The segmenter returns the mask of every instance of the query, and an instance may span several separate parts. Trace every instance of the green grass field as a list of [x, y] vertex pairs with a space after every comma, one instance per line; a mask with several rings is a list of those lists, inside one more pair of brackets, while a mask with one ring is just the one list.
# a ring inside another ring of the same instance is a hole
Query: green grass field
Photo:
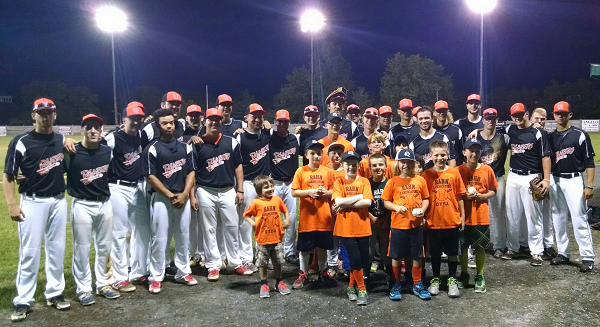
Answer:
[[[16, 294], [15, 279], [17, 268], [19, 250], [19, 242], [17, 232], [17, 223], [12, 221], [8, 215], [8, 211], [6, 203], [4, 199], [4, 189], [0, 187], [0, 229], [2, 233], [0, 240], [0, 311], [6, 311], [12, 309], [12, 299]], [[71, 275], [72, 241], [71, 242], [72, 231], [69, 223], [67, 226], [67, 237], [66, 250], [64, 262], [64, 267], [66, 286], [64, 295], [68, 298], [75, 299], [75, 284]], [[35, 298], [37, 302], [44, 301], [43, 291], [45, 287], [44, 266], [44, 252], [42, 248], [42, 255], [38, 277], [38, 285]], [[7, 150], [11, 137], [0, 137], [0, 167], [3, 172], [5, 158]], [[600, 133], [590, 134], [593, 146], [597, 151], [600, 150]], [[73, 136], [74, 139], [80, 140], [82, 136]], [[596, 162], [600, 161], [600, 156], [596, 156]], [[67, 195], [67, 199], [70, 205], [71, 198]], [[93, 248], [90, 257], [93, 258]]]

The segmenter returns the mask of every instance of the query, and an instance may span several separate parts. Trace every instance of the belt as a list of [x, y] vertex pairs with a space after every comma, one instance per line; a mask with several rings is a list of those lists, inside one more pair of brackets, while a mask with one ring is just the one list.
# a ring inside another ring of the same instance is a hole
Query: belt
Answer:
[[510, 171], [518, 175], [526, 175], [539, 174], [539, 172], [526, 170], [522, 170], [512, 169], [511, 167]]
[[286, 183], [291, 181], [294, 179], [291, 177], [287, 177], [283, 178], [274, 178], [275, 181], [278, 181]]
[[138, 185], [138, 182], [133, 182], [122, 180], [109, 180], [109, 183], [114, 184], [121, 185], [125, 186], [134, 187]]
[[63, 192], [53, 193], [32, 192], [25, 192], [26, 196], [32, 197], [36, 197], [49, 198], [55, 197], [61, 194], [64, 194], [64, 190]]
[[105, 202], [105, 201], [109, 200], [109, 196], [93, 196], [91, 197], [81, 198], [82, 200], [89, 201]]
[[577, 177], [582, 176], [582, 173], [578, 172], [574, 172], [576, 173], [552, 173], [553, 176], [561, 178], [566, 178], [568, 179]]

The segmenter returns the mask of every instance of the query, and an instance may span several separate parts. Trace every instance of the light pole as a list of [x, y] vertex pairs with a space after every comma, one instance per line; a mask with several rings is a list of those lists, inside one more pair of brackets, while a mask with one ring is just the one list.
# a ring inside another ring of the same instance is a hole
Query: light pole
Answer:
[[324, 17], [319, 11], [312, 9], [314, 10], [309, 10], [303, 13], [301, 17], [301, 28], [302, 32], [309, 32], [311, 37], [311, 105], [314, 105], [314, 56], [313, 43], [314, 33], [318, 32], [322, 28], [324, 24]]
[[475, 12], [480, 14], [481, 21], [480, 28], [480, 58], [479, 81], [479, 94], [483, 102], [484, 97], [483, 94], [483, 73], [484, 51], [484, 40], [483, 36], [484, 32], [484, 14], [489, 12], [493, 10], [497, 4], [497, 0], [465, 0], [470, 9]]
[[113, 86], [114, 114], [115, 120], [115, 124], [119, 126], [118, 118], [116, 84], [116, 72], [115, 57], [114, 34], [116, 32], [123, 32], [127, 25], [127, 18], [124, 12], [114, 7], [107, 6], [97, 8], [95, 18], [98, 26], [101, 30], [111, 34], [112, 62]]

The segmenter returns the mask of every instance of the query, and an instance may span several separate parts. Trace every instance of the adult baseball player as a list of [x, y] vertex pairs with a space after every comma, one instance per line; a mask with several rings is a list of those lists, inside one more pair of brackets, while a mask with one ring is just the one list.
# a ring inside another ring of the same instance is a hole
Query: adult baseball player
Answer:
[[89, 260], [91, 241], [94, 240], [95, 250], [94, 270], [96, 279], [96, 294], [111, 299], [119, 298], [120, 294], [112, 288], [112, 277], [109, 266], [112, 243], [112, 220], [113, 212], [110, 200], [110, 193], [107, 174], [112, 157], [112, 151], [110, 147], [100, 143], [100, 139], [103, 123], [101, 118], [92, 113], [83, 117], [81, 127], [84, 141], [76, 144], [76, 152], [65, 156], [67, 176], [67, 192], [73, 197], [71, 205], [71, 214], [73, 233], [73, 246], [72, 271], [79, 302], [84, 306], [94, 304], [95, 300], [92, 294], [92, 276]]
[[[317, 141], [321, 139], [326, 136], [328, 132], [326, 128], [320, 126], [320, 117], [319, 110], [315, 105], [310, 105], [304, 108], [304, 120], [307, 126], [300, 126], [296, 128], [295, 134], [299, 136], [300, 149], [304, 149], [307, 143], [313, 141], [311, 140]], [[309, 164], [308, 163], [307, 159], [303, 157], [303, 165]]]
[[[182, 98], [180, 94], [173, 91], [171, 91], [162, 96], [161, 109], [166, 109], [171, 111], [175, 119], [175, 128], [174, 135], [175, 139], [181, 140], [185, 129], [185, 120], [177, 120], [181, 108]], [[148, 122], [141, 130], [142, 148], [145, 149], [148, 144], [159, 138], [159, 129], [154, 120]]]
[[391, 123], [393, 119], [393, 111], [391, 107], [389, 106], [381, 106], [379, 109], [379, 126], [377, 130], [379, 132], [385, 132], [386, 134], [390, 132], [391, 128]]
[[[60, 310], [70, 309], [70, 304], [62, 295], [65, 285], [63, 270], [66, 237], [67, 203], [64, 196], [65, 185], [63, 176], [64, 162], [63, 146], [64, 136], [53, 132], [52, 127], [56, 117], [56, 106], [51, 99], [42, 98], [34, 101], [32, 117], [35, 122], [35, 130], [17, 136], [10, 142], [5, 162], [3, 185], [9, 212], [12, 220], [18, 222], [19, 248], [19, 260], [16, 278], [16, 286], [18, 294], [13, 300], [14, 304], [11, 321], [23, 321], [33, 305], [39, 267], [42, 239], [45, 239], [45, 273], [47, 282], [44, 294], [48, 304]], [[25, 179], [19, 184], [20, 204], [15, 201], [14, 193], [15, 181], [20, 169]]]
[[289, 214], [290, 225], [285, 229], [284, 248], [285, 261], [294, 264], [298, 264], [298, 253], [296, 245], [297, 232], [296, 229], [296, 199], [291, 194], [291, 187], [293, 178], [295, 173], [298, 168], [299, 140], [298, 136], [293, 134], [289, 133], [290, 116], [288, 111], [283, 109], [276, 112], [275, 123], [277, 127], [277, 131], [272, 133], [269, 144], [269, 156], [270, 160], [271, 174], [275, 184], [275, 195], [281, 198], [286, 206]]
[[358, 127], [359, 133], [362, 133], [363, 128], [361, 111], [359, 106], [355, 104], [351, 104], [347, 106], [346, 111], [346, 119], [351, 121], [355, 123]]
[[[424, 171], [425, 170], [433, 167], [434, 163], [430, 153], [429, 146], [433, 140], [441, 140], [449, 144], [449, 138], [444, 134], [434, 129], [432, 125], [433, 111], [428, 107], [425, 106], [418, 109], [417, 114], [418, 125], [420, 128], [420, 132], [409, 144], [409, 148], [417, 155], [421, 155], [425, 163]], [[456, 166], [456, 155], [454, 147], [449, 147], [449, 155], [448, 164], [451, 168]]]
[[367, 108], [364, 113], [362, 118], [363, 122], [363, 132], [358, 136], [351, 141], [351, 143], [356, 151], [361, 157], [361, 159], [367, 158], [369, 155], [368, 142], [368, 138], [372, 133], [376, 132], [379, 117], [377, 108]]
[[457, 155], [456, 158], [456, 166], [462, 164], [461, 156], [463, 149], [463, 137], [461, 129], [456, 125], [450, 123], [448, 115], [449, 111], [448, 104], [446, 101], [440, 100], [435, 103], [434, 108], [437, 114], [433, 125], [436, 130], [446, 135], [451, 143], [451, 147], [454, 147], [454, 150]]
[[480, 95], [476, 94], [472, 94], [467, 97], [466, 103], [466, 107], [468, 112], [467, 116], [456, 120], [454, 124], [458, 126], [462, 132], [463, 137], [463, 141], [474, 130], [483, 128], [483, 123], [481, 120], [481, 107], [482, 105]]
[[391, 145], [390, 149], [394, 149], [395, 147], [394, 141], [397, 135], [401, 134], [407, 139], [409, 143], [413, 141], [420, 133], [420, 128], [418, 123], [413, 120], [413, 102], [409, 99], [402, 99], [399, 103], [398, 113], [401, 119], [400, 123], [396, 125], [392, 128], [388, 134], [388, 136]]
[[[326, 103], [328, 110], [329, 114], [334, 113], [339, 114], [341, 118], [342, 116], [347, 99], [347, 91], [344, 87], [339, 87], [328, 95], [326, 99]], [[358, 136], [360, 132], [356, 123], [352, 121], [342, 117], [342, 125], [340, 131], [340, 136], [345, 139], [349, 141]], [[325, 127], [327, 123], [327, 119], [326, 118], [320, 121], [320, 126]]]
[[506, 126], [506, 133], [509, 138], [509, 145], [511, 150], [510, 163], [510, 169], [506, 183], [506, 206], [508, 218], [507, 239], [508, 251], [504, 254], [503, 259], [511, 259], [519, 249], [519, 234], [520, 220], [524, 215], [527, 219], [528, 233], [528, 244], [532, 255], [531, 266], [542, 266], [542, 255], [544, 250], [543, 241], [542, 212], [542, 202], [534, 201], [530, 191], [530, 181], [539, 176], [544, 176], [541, 185], [542, 193], [548, 193], [550, 180], [551, 161], [550, 157], [551, 151], [549, 146], [547, 134], [544, 130], [533, 127], [529, 119], [529, 114], [522, 103], [516, 103], [510, 109], [511, 117], [515, 125]]
[[[572, 221], [574, 235], [579, 247], [581, 262], [580, 272], [587, 272], [592, 271], [595, 257], [593, 250], [592, 234], [587, 219], [587, 200], [592, 198], [595, 170], [594, 158], [595, 154], [588, 134], [584, 131], [570, 125], [569, 121], [572, 116], [570, 105], [564, 100], [555, 104], [553, 114], [557, 124], [557, 130], [550, 134], [553, 146], [552, 163], [553, 163], [550, 187], [550, 199], [552, 206], [552, 214], [558, 249], [558, 256], [551, 261], [552, 265], [564, 264], [568, 263], [570, 254], [568, 249], [569, 241], [567, 233], [567, 219], [569, 213]], [[584, 185], [583, 174], [585, 170], [588, 179]]]
[[224, 135], [233, 137], [237, 130], [242, 129], [246, 127], [246, 123], [242, 121], [235, 119], [231, 117], [233, 106], [233, 102], [232, 97], [226, 94], [220, 94], [217, 99], [217, 109], [220, 110], [223, 117], [223, 121], [221, 123], [221, 133]]
[[150, 250], [150, 261], [149, 292], [153, 294], [160, 293], [165, 275], [165, 253], [167, 249], [169, 229], [173, 232], [175, 243], [174, 260], [177, 270], [174, 281], [188, 285], [196, 285], [197, 281], [192, 277], [188, 259], [189, 249], [190, 203], [188, 197], [193, 188], [195, 176], [192, 146], [179, 141], [173, 135], [176, 121], [169, 109], [159, 109], [153, 113], [154, 120], [159, 128], [160, 137], [145, 148], [142, 156], [144, 161], [144, 173], [151, 188], [151, 226], [152, 236]]
[[238, 140], [220, 133], [220, 126], [222, 118], [221, 111], [215, 108], [211, 108], [206, 111], [205, 127], [206, 133], [202, 136], [204, 143], [194, 147], [196, 159], [196, 193], [191, 199], [192, 206], [200, 212], [201, 226], [209, 281], [218, 281], [222, 264], [222, 258], [217, 245], [217, 220], [222, 221], [227, 262], [229, 266], [235, 268], [235, 273], [243, 275], [250, 275], [254, 273], [244, 267], [239, 256], [239, 219], [236, 206], [244, 202], [243, 181], [244, 177], [240, 147]]

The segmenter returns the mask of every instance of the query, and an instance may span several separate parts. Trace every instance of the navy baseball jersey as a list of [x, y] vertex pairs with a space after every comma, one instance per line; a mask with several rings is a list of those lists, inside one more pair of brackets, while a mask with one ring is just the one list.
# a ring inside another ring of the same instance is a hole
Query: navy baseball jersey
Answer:
[[477, 139], [482, 146], [482, 152], [480, 160], [482, 163], [486, 164], [492, 168], [497, 178], [505, 175], [505, 163], [508, 151], [508, 136], [505, 134], [496, 132], [492, 139], [488, 140], [484, 139], [481, 135], [481, 133], [478, 133]]
[[299, 167], [298, 160], [298, 155], [300, 151], [299, 144], [299, 140], [297, 136], [293, 134], [289, 134], [285, 137], [278, 136], [277, 132], [273, 132], [270, 139], [269, 150], [271, 172], [271, 176], [274, 180], [287, 181], [292, 180], [296, 171]]
[[463, 141], [464, 143], [464, 138], [466, 138], [470, 133], [476, 129], [482, 129], [483, 127], [482, 117], [480, 115], [479, 118], [476, 122], [472, 122], [466, 117], [461, 118], [455, 121], [454, 124], [459, 127], [459, 128], [462, 132], [463, 137]]
[[542, 162], [542, 157], [551, 156], [551, 151], [546, 130], [536, 128], [531, 125], [528, 128], [520, 129], [515, 125], [510, 125], [506, 127], [506, 133], [509, 137], [508, 144], [511, 150], [510, 163], [510, 168], [523, 172], [527, 172], [530, 174], [543, 173]]
[[456, 154], [454, 148], [450, 146], [450, 142], [448, 138], [445, 134], [435, 131], [432, 135], [427, 138], [423, 138], [420, 134], [414, 140], [409, 143], [409, 148], [417, 155], [421, 155], [425, 163], [424, 170], [434, 167], [434, 163], [431, 156], [429, 148], [430, 145], [433, 140], [441, 140], [445, 142], [449, 145], [449, 156], [447, 160], [456, 159]]
[[[146, 125], [141, 131], [141, 143], [143, 150], [153, 141], [160, 137], [160, 132], [157, 125], [155, 121], [152, 121]], [[175, 129], [173, 133], [175, 139], [181, 141], [183, 140], [182, 136], [183, 136], [185, 129], [185, 121], [181, 119], [175, 121]]]
[[194, 146], [195, 157], [196, 183], [197, 186], [205, 186], [215, 188], [220, 188], [233, 187], [235, 184], [235, 168], [242, 164], [242, 158], [239, 144], [237, 140], [228, 136], [220, 134], [219, 138], [214, 142], [209, 142], [204, 139], [204, 144], [200, 145]]
[[[342, 118], [342, 123], [339, 134], [342, 137], [349, 141], [356, 137], [360, 134], [357, 124], [345, 118]], [[328, 120], [324, 119], [319, 122], [321, 127], [325, 127]]]
[[182, 134], [181, 141], [184, 143], [188, 143], [192, 136], [197, 136], [201, 135], [200, 133], [206, 131], [204, 126], [199, 130], [195, 130], [191, 128], [188, 126], [187, 125], [184, 131], [183, 132], [183, 136]]
[[228, 136], [233, 137], [234, 133], [237, 129], [242, 129], [246, 127], [246, 123], [242, 121], [238, 120], [232, 118], [228, 124], [221, 122], [220, 131], [222, 134]]
[[237, 139], [241, 147], [242, 162], [244, 173], [244, 180], [252, 181], [256, 177], [260, 175], [269, 175], [270, 170], [269, 149], [270, 136], [271, 131], [263, 128], [257, 133], [251, 133], [247, 131], [237, 135]]
[[445, 126], [433, 126], [436, 130], [446, 135], [450, 141], [450, 147], [454, 147], [454, 151], [456, 155], [456, 162], [457, 166], [462, 164], [463, 160], [464, 162], [462, 153], [463, 149], [463, 137], [462, 132], [458, 126], [453, 124], [448, 124]]
[[63, 152], [64, 136], [58, 133], [42, 134], [32, 131], [24, 134], [18, 135], [10, 142], [5, 160], [5, 164], [4, 173], [16, 178], [20, 169], [25, 179], [19, 186], [19, 193], [44, 193], [53, 195], [61, 193], [65, 191], [64, 172], [64, 156]]
[[388, 137], [390, 141], [390, 143], [393, 143], [393, 141], [397, 135], [401, 134], [401, 135], [405, 136], [409, 143], [413, 141], [419, 134], [420, 132], [420, 128], [418, 124], [414, 123], [409, 126], [403, 126], [400, 124], [395, 125], [388, 134]]
[[555, 131], [550, 134], [553, 146], [552, 161], [552, 172], [561, 173], [583, 172], [586, 168], [595, 168], [594, 159], [595, 154], [588, 134], [584, 131], [576, 127], [571, 126], [569, 129], [561, 132]]
[[106, 145], [100, 144], [98, 148], [94, 149], [87, 149], [80, 143], [75, 144], [76, 154], [66, 154], [65, 159], [67, 174], [67, 193], [73, 197], [83, 199], [93, 199], [100, 196], [109, 197], [110, 193], [108, 182], [108, 172], [112, 157], [112, 149]]
[[191, 145], [188, 145], [175, 139], [169, 142], [165, 142], [158, 138], [145, 148], [143, 153], [144, 163], [144, 176], [155, 175], [161, 183], [170, 191], [174, 193], [180, 193], [184, 191], [185, 187], [185, 182], [188, 174], [194, 170], [194, 157]]
[[363, 134], [360, 134], [358, 137], [354, 138], [351, 142], [354, 148], [356, 153], [360, 155], [361, 159], [363, 159], [369, 156], [368, 142], [368, 138]]
[[133, 135], [129, 135], [123, 130], [115, 130], [107, 135], [104, 140], [105, 144], [112, 149], [112, 159], [109, 166], [108, 175], [109, 181], [123, 180], [130, 182], [136, 182], [140, 180], [142, 176], [142, 162], [141, 158], [142, 152], [141, 141], [141, 137], [139, 132]]

